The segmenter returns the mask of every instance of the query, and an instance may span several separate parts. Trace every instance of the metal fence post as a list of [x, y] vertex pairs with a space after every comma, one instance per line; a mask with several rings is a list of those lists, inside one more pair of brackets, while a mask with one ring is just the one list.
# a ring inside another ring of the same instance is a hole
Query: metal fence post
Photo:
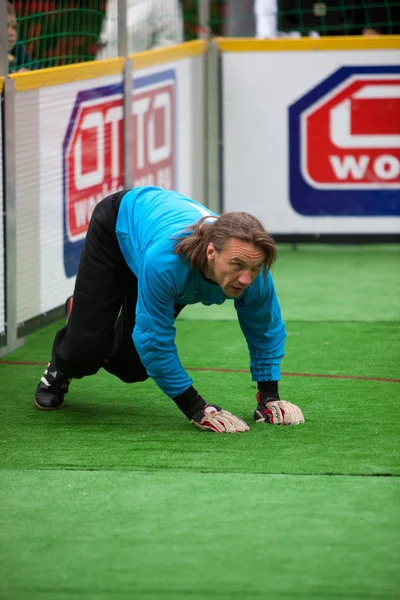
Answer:
[[210, 16], [211, 18], [210, 0], [198, 0], [198, 37], [207, 40], [207, 49], [204, 62], [205, 74], [204, 99], [205, 121], [204, 167], [205, 171], [205, 188], [206, 206], [216, 212], [221, 212], [222, 205], [221, 184], [221, 135], [220, 126], [221, 122], [220, 115], [221, 106], [219, 49], [217, 44], [211, 41]]
[[134, 145], [133, 141], [134, 137], [133, 126], [134, 122], [133, 115], [133, 69], [132, 60], [127, 58], [124, 65], [123, 82], [123, 167], [124, 171], [123, 175], [124, 189], [129, 189], [133, 187], [134, 175], [134, 163], [133, 159], [134, 153]]
[[[6, 77], [8, 73], [8, 45], [7, 22], [7, 2], [0, 2], [0, 77]], [[5, 343], [5, 346], [1, 345], [0, 350], [0, 356], [2, 356], [8, 352], [6, 332], [4, 335], [2, 334], [1, 344]], [[4, 193], [0, 198], [0, 218], [4, 221], [5, 210]], [[1, 271], [4, 267], [4, 274], [5, 272], [5, 247], [3, 246], [0, 255], [0, 260], [4, 261]], [[0, 110], [3, 111], [3, 108], [4, 102], [2, 97], [0, 104]], [[5, 310], [5, 297], [4, 299], [4, 306], [1, 302], [0, 310]], [[4, 114], [2, 111], [2, 125], [4, 128]], [[5, 186], [4, 177], [3, 178], [3, 190], [5, 190]], [[0, 144], [3, 144], [3, 138], [0, 138]], [[0, 169], [3, 169], [3, 165], [1, 160]], [[5, 320], [6, 318], [5, 311], [3, 315]], [[2, 158], [5, 152], [1, 152]], [[2, 281], [0, 285], [4, 285]]]
[[128, 46], [127, 17], [127, 0], [118, 0], [118, 10], [117, 14], [118, 24], [117, 28], [118, 40], [117, 44], [118, 52], [118, 56], [126, 57], [128, 53]]
[[203, 39], [209, 39], [211, 30], [210, 27], [210, 0], [198, 0], [198, 23], [197, 30], [198, 38]]
[[222, 158], [223, 144], [222, 146], [221, 115], [222, 89], [220, 67], [220, 54], [218, 44], [209, 40], [207, 51], [205, 58], [205, 133], [205, 158], [206, 202], [208, 207], [215, 212], [221, 212], [223, 207], [222, 182]]
[[18, 338], [17, 307], [17, 259], [16, 236], [16, 146], [15, 123], [15, 85], [12, 79], [6, 77], [4, 91], [4, 125], [5, 133], [4, 137], [6, 150], [4, 158], [5, 170], [5, 228], [6, 250], [5, 270], [6, 290], [6, 324], [7, 344], [5, 352], [11, 352], [24, 344], [24, 338]]
[[123, 167], [123, 181], [124, 189], [130, 189], [133, 185], [133, 69], [132, 60], [127, 58], [128, 52], [128, 42], [127, 15], [127, 0], [118, 0], [118, 56], [126, 57], [125, 59], [123, 75]]

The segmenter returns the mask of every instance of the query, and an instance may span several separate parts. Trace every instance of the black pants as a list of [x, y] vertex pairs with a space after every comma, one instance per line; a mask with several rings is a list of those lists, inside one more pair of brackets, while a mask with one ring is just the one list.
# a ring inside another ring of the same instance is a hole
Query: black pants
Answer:
[[[115, 231], [118, 211], [121, 200], [125, 192], [118, 192], [107, 197], [96, 206], [91, 219], [82, 253], [74, 290], [72, 312], [67, 325], [57, 332], [54, 342], [52, 358], [57, 368], [65, 375], [77, 378], [94, 374], [102, 367], [125, 382], [130, 383], [147, 380], [148, 376], [134, 345], [132, 335], [135, 324], [135, 314], [138, 292], [138, 280], [127, 264], [120, 250]], [[175, 304], [175, 318], [185, 305]]]

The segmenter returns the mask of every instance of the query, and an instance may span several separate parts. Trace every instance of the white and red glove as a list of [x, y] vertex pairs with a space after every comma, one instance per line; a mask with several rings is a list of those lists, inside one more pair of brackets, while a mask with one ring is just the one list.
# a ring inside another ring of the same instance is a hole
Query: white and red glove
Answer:
[[275, 398], [267, 397], [265, 393], [261, 392], [257, 392], [257, 398], [258, 406], [254, 413], [254, 420], [257, 422], [265, 422], [276, 425], [296, 425], [304, 422], [304, 417], [301, 409], [297, 406], [287, 401], [279, 400]]
[[207, 430], [219, 433], [236, 433], [249, 431], [249, 426], [241, 419], [222, 409], [216, 405], [207, 405], [192, 417], [191, 423], [202, 430]]

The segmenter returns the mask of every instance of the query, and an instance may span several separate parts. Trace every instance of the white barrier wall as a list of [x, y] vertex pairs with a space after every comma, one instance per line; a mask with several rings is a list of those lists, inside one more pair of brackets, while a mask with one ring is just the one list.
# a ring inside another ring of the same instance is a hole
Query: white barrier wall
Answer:
[[[5, 256], [4, 252], [5, 248], [4, 231], [4, 221], [3, 217], [4, 195], [3, 170], [3, 152], [1, 140], [3, 139], [2, 107], [1, 105], [2, 98], [0, 101], [0, 205], [2, 208], [0, 218], [0, 339], [5, 333], [5, 263]], [[0, 80], [0, 95], [3, 87], [3, 81]]]
[[[62, 305], [72, 290], [90, 217], [96, 204], [107, 195], [123, 188], [124, 179], [123, 160], [123, 58], [82, 66], [65, 82], [60, 83], [69, 73], [64, 69], [51, 74], [44, 87], [38, 87], [40, 74], [21, 74], [16, 81], [16, 117], [17, 163], [16, 183], [17, 213], [17, 320], [20, 324]], [[173, 188], [204, 203], [203, 149], [204, 145], [203, 111], [203, 63], [204, 43], [197, 42], [194, 56], [185, 45], [172, 51], [161, 51], [149, 61], [149, 53], [133, 56], [134, 64], [132, 107], [134, 141], [129, 160], [133, 161], [134, 185], [159, 185], [166, 188]], [[90, 76], [95, 69], [99, 76], [85, 77], [85, 67]], [[100, 75], [105, 68], [109, 74]]]
[[[399, 234], [400, 226], [400, 37], [391, 36], [365, 38], [331, 38], [288, 40], [221, 40], [212, 44], [206, 58], [207, 43], [198, 41], [127, 57], [133, 64], [132, 89], [129, 60], [122, 58], [12, 75], [7, 80], [8, 131], [15, 127], [15, 154], [9, 149], [10, 206], [16, 206], [16, 299], [7, 306], [16, 309], [18, 326], [61, 306], [72, 291], [90, 215], [99, 200], [124, 186], [155, 184], [173, 188], [202, 203], [218, 203], [220, 153], [223, 167], [223, 210], [246, 210], [259, 216], [272, 234]], [[5, 330], [4, 289], [4, 224], [0, 218], [0, 337]], [[221, 53], [222, 83], [219, 88], [218, 49]], [[124, 120], [124, 106], [129, 110], [131, 88], [131, 115]], [[222, 154], [219, 120], [222, 114]]]
[[339, 40], [281, 40], [260, 42], [250, 41], [221, 41], [223, 80], [223, 122], [224, 210], [246, 210], [260, 217], [272, 234], [354, 234], [399, 233], [400, 227], [400, 41], [382, 37], [372, 41], [359, 39]]

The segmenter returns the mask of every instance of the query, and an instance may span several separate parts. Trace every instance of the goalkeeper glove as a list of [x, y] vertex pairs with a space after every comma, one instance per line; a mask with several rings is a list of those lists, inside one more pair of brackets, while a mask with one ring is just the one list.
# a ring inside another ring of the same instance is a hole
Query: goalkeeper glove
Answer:
[[254, 420], [257, 422], [265, 422], [276, 425], [296, 425], [304, 422], [304, 417], [300, 408], [289, 402], [275, 399], [270, 397], [264, 392], [258, 392], [256, 396], [258, 404], [257, 408], [254, 413]]
[[245, 432], [249, 430], [249, 426], [241, 419], [222, 409], [218, 406], [208, 404], [194, 415], [191, 420], [191, 423], [200, 429], [212, 431], [219, 433], [232, 433]]

